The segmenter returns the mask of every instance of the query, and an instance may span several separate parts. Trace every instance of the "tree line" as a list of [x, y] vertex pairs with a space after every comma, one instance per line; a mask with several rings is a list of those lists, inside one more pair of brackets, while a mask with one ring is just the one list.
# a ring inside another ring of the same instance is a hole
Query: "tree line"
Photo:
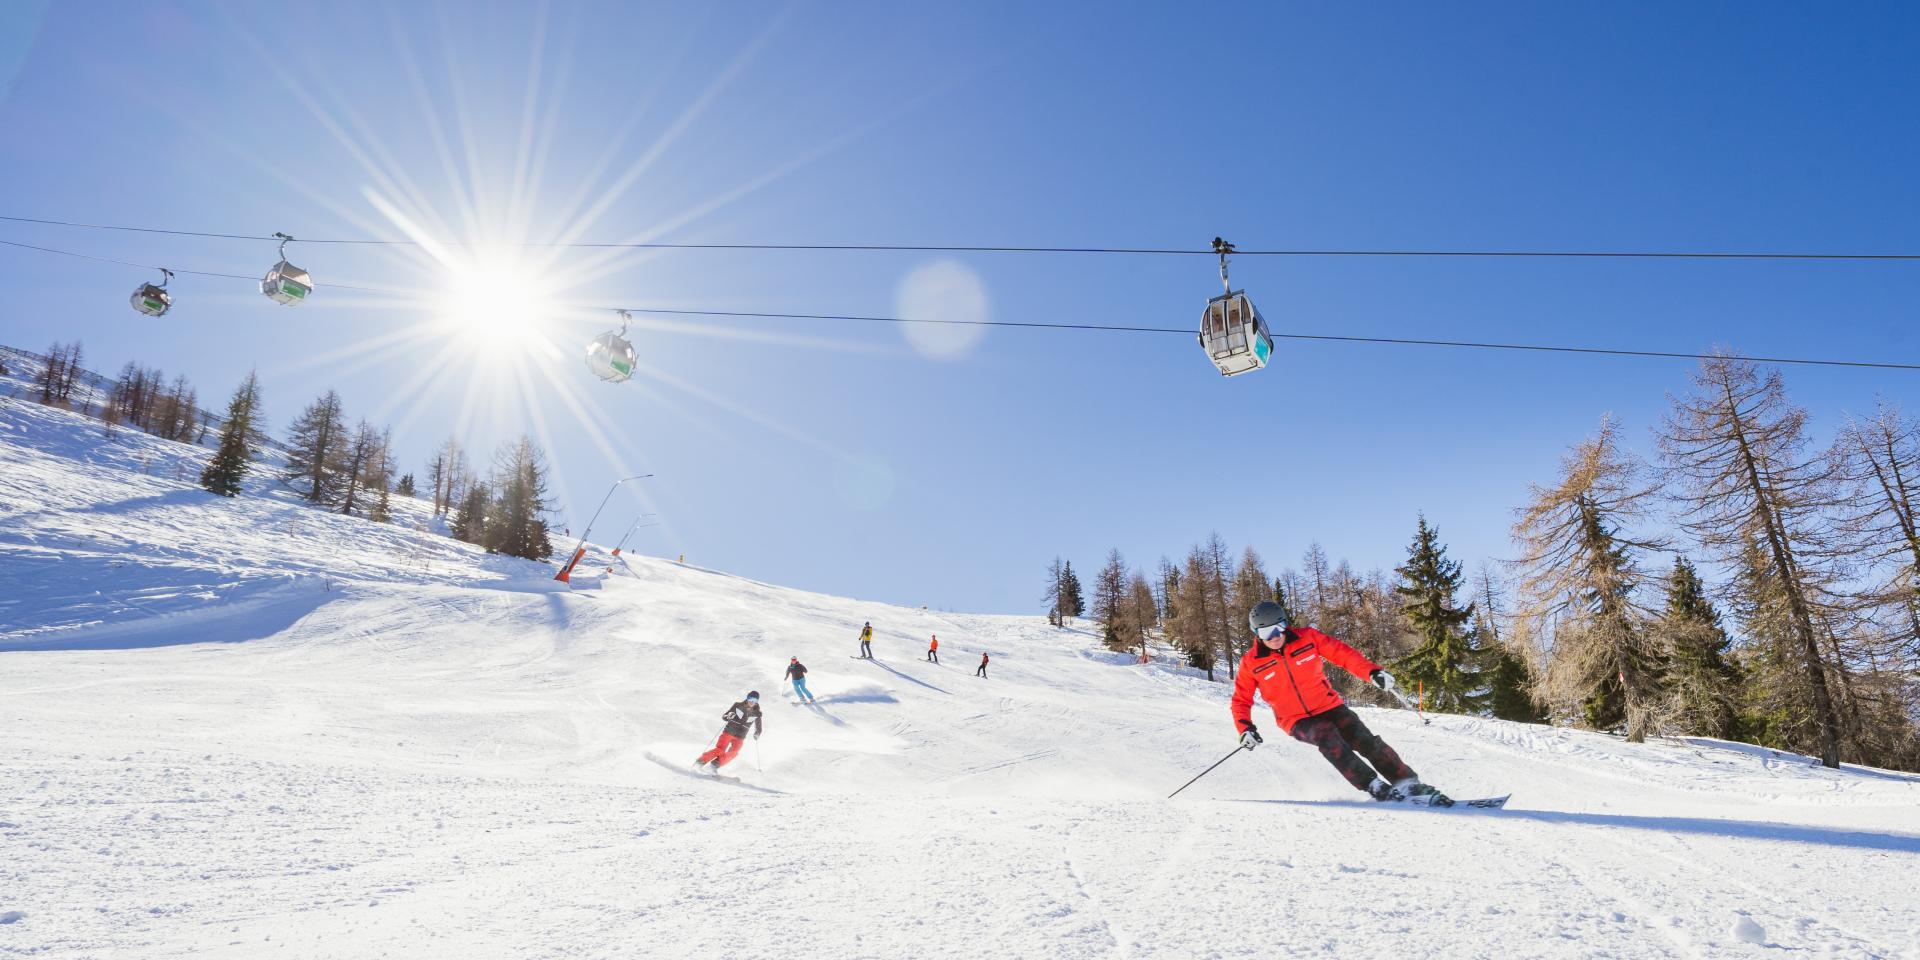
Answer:
[[[1084, 604], [1070, 562], [1053, 561], [1045, 594], [1050, 622], [1088, 615], [1110, 649], [1146, 652], [1149, 639], [1172, 646], [1190, 666], [1231, 678], [1250, 638], [1244, 619], [1254, 602], [1277, 599], [1302, 623], [1347, 640], [1390, 668], [1430, 709], [1615, 731], [1636, 742], [1658, 735], [1709, 735], [1809, 754], [1834, 767], [1842, 761], [1913, 770], [1920, 764], [1920, 423], [1884, 401], [1870, 418], [1847, 417], [1827, 443], [1816, 443], [1805, 411], [1790, 402], [1781, 376], [1736, 357], [1705, 360], [1655, 430], [1657, 462], [1643, 462], [1622, 448], [1619, 425], [1610, 418], [1567, 453], [1553, 482], [1533, 486], [1510, 531], [1517, 557], [1479, 566], [1470, 580], [1424, 515], [1418, 519], [1403, 563], [1390, 572], [1357, 573], [1313, 543], [1297, 567], [1271, 575], [1252, 546], [1235, 555], [1217, 534], [1150, 571], [1131, 567], [1116, 549], [1092, 578], [1091, 604]], [[1335, 681], [1350, 695], [1361, 685], [1341, 674]]]
[[[84, 369], [84, 345], [77, 341], [52, 343], [32, 377], [37, 401], [99, 418], [109, 433], [124, 423], [165, 439], [196, 443], [203, 441], [211, 425], [211, 415], [199, 407], [197, 391], [184, 376], [175, 376], [170, 382], [160, 370], [129, 362], [115, 379], [109, 382]], [[76, 387], [104, 385], [105, 392], [96, 411], [93, 391], [81, 391], [76, 399]]]
[[[111, 385], [97, 412], [83, 393], [78, 412], [100, 418], [109, 437], [120, 424], [130, 424], [165, 439], [201, 445], [218, 419], [219, 431], [214, 452], [199, 479], [204, 489], [229, 498], [243, 494], [243, 483], [261, 464], [270, 443], [258, 376], [250, 372], [232, 393], [223, 419], [199, 408], [196, 391], [184, 376], [168, 381], [161, 371], [130, 361]], [[461, 443], [451, 438], [438, 448], [428, 466], [433, 515], [448, 517], [450, 535], [492, 551], [532, 559], [546, 559], [552, 554], [547, 517], [553, 509], [548, 490], [549, 467], [541, 450], [529, 437], [502, 445], [485, 477], [475, 472]], [[308, 404], [287, 428], [284, 467], [278, 479], [313, 505], [379, 522], [392, 520], [392, 496], [417, 496], [413, 473], [401, 473], [392, 449], [391, 431], [362, 419], [350, 425], [339, 393], [330, 389]], [[82, 368], [83, 346], [78, 343], [53, 343], [33, 380], [39, 402], [74, 410], [75, 385], [93, 376]]]

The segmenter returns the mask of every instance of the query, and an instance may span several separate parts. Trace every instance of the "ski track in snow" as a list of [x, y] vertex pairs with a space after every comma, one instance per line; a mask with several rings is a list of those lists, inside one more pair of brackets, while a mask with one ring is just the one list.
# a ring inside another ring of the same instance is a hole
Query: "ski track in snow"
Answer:
[[[1920, 777], [1853, 767], [1830, 772], [1776, 751], [1699, 739], [1634, 744], [1579, 731], [1358, 707], [1427, 778], [1459, 797], [1514, 792], [1506, 811], [1426, 810], [1366, 803], [1308, 748], [1276, 737], [1167, 802], [1165, 794], [1232, 747], [1226, 686], [1162, 662], [1142, 666], [1036, 618], [946, 614], [805, 593], [640, 556], [588, 593], [555, 589], [548, 566], [488, 556], [442, 537], [421, 503], [395, 499], [396, 524], [378, 526], [310, 509], [272, 479], [229, 502], [191, 486], [206, 451], [127, 432], [102, 445], [96, 423], [6, 397], [0, 381], [0, 912], [0, 957], [756, 957], [790, 952], [811, 958], [1744, 957], [1920, 957], [1920, 917], [1910, 879], [1920, 873]], [[767, 700], [767, 731], [715, 783], [690, 767], [719, 731], [718, 713], [752, 687]], [[794, 704], [780, 675], [793, 654], [807, 663], [818, 704]], [[876, 662], [844, 664], [863, 620], [874, 620]], [[968, 676], [981, 651], [993, 653], [992, 680]], [[1733, 932], [1743, 916], [1765, 929], [1761, 944]], [[923, 660], [933, 633], [954, 664]]]

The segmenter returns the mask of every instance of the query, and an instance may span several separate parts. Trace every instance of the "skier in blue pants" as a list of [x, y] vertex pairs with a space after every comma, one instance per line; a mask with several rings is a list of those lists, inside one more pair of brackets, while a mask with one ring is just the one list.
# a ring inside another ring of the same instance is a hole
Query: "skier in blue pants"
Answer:
[[797, 657], [792, 657], [785, 675], [791, 681], [796, 694], [809, 703], [814, 702], [814, 698], [806, 686], [805, 676], [808, 669], [798, 661]]

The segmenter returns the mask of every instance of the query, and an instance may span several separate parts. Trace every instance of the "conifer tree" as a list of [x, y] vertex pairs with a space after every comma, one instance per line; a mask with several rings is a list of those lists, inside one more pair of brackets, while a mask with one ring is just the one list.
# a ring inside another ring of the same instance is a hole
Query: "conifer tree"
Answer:
[[1333, 573], [1329, 559], [1319, 541], [1313, 541], [1302, 558], [1301, 589], [1293, 599], [1298, 603], [1288, 608], [1301, 622], [1340, 636], [1339, 629], [1328, 616], [1331, 598]]
[[[1248, 626], [1248, 615], [1256, 604], [1272, 600], [1272, 580], [1266, 572], [1262, 559], [1250, 544], [1244, 550], [1230, 586], [1227, 620], [1233, 635], [1250, 638], [1251, 632]], [[1237, 646], [1233, 653], [1236, 658], [1251, 643], [1250, 639]]]
[[78, 341], [70, 343], [55, 342], [51, 345], [40, 372], [35, 377], [40, 403], [70, 407], [73, 388], [82, 369], [84, 346]]
[[1191, 550], [1177, 581], [1178, 596], [1173, 605], [1176, 615], [1168, 620], [1169, 638], [1191, 666], [1206, 671], [1208, 680], [1213, 680], [1221, 648], [1218, 627], [1223, 600], [1213, 586], [1217, 578], [1209, 552], [1197, 544]]
[[1056, 556], [1048, 568], [1046, 589], [1042, 599], [1047, 605], [1048, 623], [1058, 628], [1064, 628], [1063, 605], [1065, 601], [1065, 569], [1062, 559]]
[[1666, 668], [1666, 685], [1673, 700], [1675, 723], [1686, 732], [1725, 739], [1735, 737], [1740, 676], [1726, 658], [1731, 642], [1695, 568], [1684, 556], [1678, 556], [1668, 577], [1665, 609], [1657, 625], [1670, 652]]
[[492, 500], [491, 493], [484, 482], [475, 482], [468, 485], [461, 500], [452, 514], [449, 524], [449, 532], [456, 540], [484, 546], [489, 510]]
[[1060, 600], [1060, 611], [1063, 619], [1083, 616], [1085, 612], [1085, 603], [1081, 583], [1073, 569], [1070, 560], [1064, 564]]
[[1485, 705], [1484, 681], [1477, 668], [1478, 655], [1469, 626], [1475, 606], [1459, 607], [1455, 598], [1463, 580], [1458, 561], [1449, 560], [1435, 530], [1421, 515], [1416, 534], [1409, 547], [1407, 563], [1396, 569], [1403, 580], [1396, 590], [1403, 602], [1403, 608], [1420, 644], [1397, 664], [1394, 672], [1410, 686], [1422, 685], [1426, 700], [1437, 712], [1480, 713]]
[[286, 478], [306, 483], [305, 499], [314, 503], [334, 503], [344, 483], [344, 462], [349, 438], [341, 400], [337, 392], [330, 390], [307, 406], [289, 428]]
[[547, 496], [547, 467], [544, 456], [530, 437], [523, 437], [503, 448], [496, 456], [494, 474], [494, 502], [485, 521], [484, 544], [489, 551], [535, 560], [545, 559], [553, 553], [545, 517], [552, 508]]
[[1173, 564], [1168, 557], [1162, 556], [1159, 562], [1157, 591], [1159, 598], [1159, 619], [1163, 622], [1174, 619], [1177, 599], [1179, 594], [1181, 572], [1179, 567]]
[[414, 474], [407, 473], [402, 475], [394, 489], [394, 493], [400, 496], [412, 498], [416, 495]]
[[1836, 441], [1830, 459], [1839, 467], [1845, 495], [1841, 498], [1844, 550], [1857, 560], [1868, 583], [1860, 598], [1869, 612], [1881, 618], [1889, 643], [1891, 658], [1920, 677], [1920, 424], [1902, 415], [1898, 407], [1882, 400], [1873, 418], [1864, 422], [1849, 418]]
[[391, 429], [382, 429], [376, 435], [361, 471], [361, 483], [364, 490], [369, 491], [373, 502], [367, 513], [368, 518], [375, 522], [391, 522], [390, 491], [392, 484]]
[[1756, 585], [1783, 603], [1792, 646], [1770, 650], [1775, 666], [1797, 668], [1803, 679], [1787, 687], [1805, 695], [1793, 711], [1812, 718], [1811, 739], [1794, 745], [1817, 753], [1826, 767], [1837, 767], [1841, 761], [1843, 723], [1829, 685], [1837, 665], [1823, 648], [1830, 574], [1819, 561], [1833, 546], [1824, 520], [1835, 505], [1831, 472], [1826, 463], [1805, 457], [1806, 412], [1790, 404], [1777, 370], [1762, 378], [1751, 361], [1721, 355], [1705, 360], [1693, 377], [1695, 388], [1690, 396], [1675, 399], [1659, 441], [1672, 473], [1684, 483], [1676, 498], [1684, 513], [1680, 524], [1723, 562], [1737, 564], [1750, 544], [1760, 550], [1759, 566], [1746, 572], [1761, 577]]
[[1138, 645], [1141, 656], [1145, 658], [1150, 634], [1159, 624], [1159, 604], [1152, 588], [1144, 574], [1135, 571], [1129, 585], [1129, 604], [1128, 633]]
[[1116, 548], [1111, 550], [1102, 568], [1096, 573], [1092, 613], [1093, 619], [1101, 630], [1103, 642], [1110, 650], [1121, 651], [1131, 647], [1134, 641], [1127, 631], [1127, 612], [1130, 599], [1126, 563], [1120, 551]]
[[1641, 742], [1660, 719], [1662, 652], [1639, 597], [1646, 580], [1636, 554], [1663, 546], [1659, 540], [1635, 538], [1628, 527], [1643, 520], [1651, 498], [1637, 463], [1619, 450], [1615, 423], [1607, 417], [1595, 435], [1575, 447], [1563, 458], [1561, 479], [1551, 486], [1535, 486], [1512, 531], [1520, 550], [1520, 642], [1548, 652], [1544, 689], [1550, 702], [1565, 716], [1578, 709], [1584, 722], [1600, 730], [1625, 725], [1629, 742]]
[[468, 482], [471, 471], [464, 449], [456, 438], [448, 438], [438, 449], [429, 466], [429, 476], [433, 486], [433, 511], [436, 516], [445, 516], [461, 496], [464, 484]]
[[1243, 615], [1236, 622], [1232, 610], [1232, 584], [1235, 578], [1235, 572], [1227, 545], [1216, 530], [1200, 547], [1204, 562], [1201, 568], [1202, 579], [1197, 586], [1206, 592], [1208, 598], [1205, 609], [1212, 615], [1206, 626], [1218, 652], [1216, 660], [1225, 662], [1230, 679], [1236, 677], [1240, 655], [1252, 638]]
[[260, 401], [260, 390], [256, 374], [250, 372], [246, 379], [236, 388], [229, 402], [216, 453], [201, 474], [200, 483], [206, 489], [222, 496], [232, 497], [240, 494], [242, 482], [250, 470], [254, 451], [250, 446], [250, 438], [257, 436], [254, 425]]
[[1500, 624], [1499, 598], [1491, 569], [1483, 562], [1478, 571], [1474, 622], [1475, 644], [1482, 652], [1482, 664], [1488, 688], [1488, 710], [1495, 718], [1526, 723], [1542, 723], [1548, 718], [1533, 694], [1534, 679], [1527, 660], [1512, 645], [1512, 638], [1503, 635]]
[[378, 463], [381, 435], [372, 425], [363, 419], [359, 422], [346, 446], [343, 471], [344, 491], [341, 514], [352, 515], [360, 501], [359, 494], [362, 489], [370, 489], [369, 480]]

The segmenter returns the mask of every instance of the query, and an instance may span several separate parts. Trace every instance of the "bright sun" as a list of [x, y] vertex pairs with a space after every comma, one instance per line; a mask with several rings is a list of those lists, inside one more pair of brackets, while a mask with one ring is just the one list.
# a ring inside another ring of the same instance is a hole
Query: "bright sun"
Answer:
[[441, 322], [473, 343], [482, 353], [501, 356], [546, 340], [546, 327], [553, 321], [556, 307], [547, 284], [525, 268], [509, 263], [492, 263], [452, 267], [439, 309]]

